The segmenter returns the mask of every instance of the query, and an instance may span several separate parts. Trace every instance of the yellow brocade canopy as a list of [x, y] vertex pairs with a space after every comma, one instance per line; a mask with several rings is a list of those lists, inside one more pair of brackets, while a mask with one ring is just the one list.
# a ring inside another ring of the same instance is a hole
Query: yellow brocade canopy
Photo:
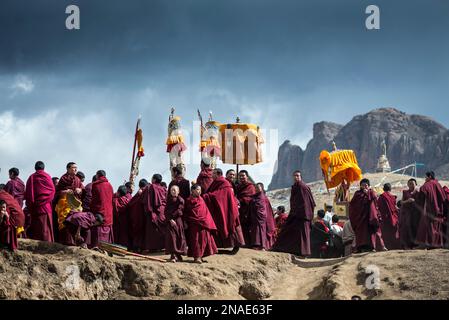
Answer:
[[261, 146], [264, 142], [260, 130], [259, 126], [254, 124], [238, 123], [232, 124], [224, 124], [220, 125], [219, 129], [221, 137], [221, 159], [223, 163], [230, 164], [251, 164], [249, 165], [260, 163], [263, 161], [262, 157]]
[[362, 178], [362, 172], [358, 164], [356, 156], [354, 150], [340, 150], [334, 151], [330, 153], [324, 149], [320, 155], [320, 164], [325, 180], [326, 185], [328, 189], [336, 187], [341, 184], [343, 180], [345, 180], [350, 183], [361, 180]]

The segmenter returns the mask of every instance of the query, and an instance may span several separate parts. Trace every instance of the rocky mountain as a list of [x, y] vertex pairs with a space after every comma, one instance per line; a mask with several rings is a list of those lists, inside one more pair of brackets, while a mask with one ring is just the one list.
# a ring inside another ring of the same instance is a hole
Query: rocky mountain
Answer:
[[291, 186], [291, 173], [295, 170], [301, 170], [304, 180], [308, 182], [318, 180], [322, 178], [318, 160], [319, 154], [323, 149], [331, 150], [333, 140], [339, 149], [351, 149], [356, 152], [360, 167], [365, 172], [374, 172], [381, 152], [381, 144], [384, 138], [387, 146], [387, 156], [393, 170], [403, 167], [414, 162], [423, 163], [424, 167], [419, 167], [418, 174], [422, 174], [426, 170], [432, 169], [442, 178], [449, 178], [449, 130], [436, 121], [428, 117], [420, 115], [410, 115], [393, 108], [381, 108], [362, 115], [358, 115], [345, 125], [341, 125], [329, 122], [320, 122], [315, 124], [313, 130], [313, 137], [308, 144], [305, 150], [298, 146], [294, 145], [289, 141], [285, 141], [279, 148], [277, 164], [269, 189], [272, 190]]

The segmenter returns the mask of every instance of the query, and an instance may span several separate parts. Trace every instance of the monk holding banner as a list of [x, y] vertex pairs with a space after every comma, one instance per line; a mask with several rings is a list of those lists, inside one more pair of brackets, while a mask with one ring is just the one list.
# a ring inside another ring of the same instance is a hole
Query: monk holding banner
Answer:
[[239, 173], [239, 182], [236, 187], [236, 195], [240, 205], [239, 212], [239, 216], [245, 243], [248, 245], [251, 243], [250, 232], [250, 220], [249, 205], [252, 199], [252, 196], [256, 194], [256, 190], [254, 184], [249, 181], [248, 172], [245, 170], [241, 170]]
[[204, 262], [203, 258], [217, 253], [218, 252], [212, 232], [216, 232], [217, 228], [209, 211], [206, 204], [201, 196], [201, 188], [198, 184], [191, 187], [191, 196], [186, 201], [185, 205], [184, 218], [188, 225], [187, 237], [188, 241], [188, 256], [194, 258], [194, 263], [200, 264]]
[[230, 253], [235, 255], [239, 250], [239, 248], [245, 245], [245, 243], [239, 218], [239, 212], [237, 200], [234, 194], [233, 187], [227, 179], [223, 177], [223, 172], [220, 168], [213, 169], [213, 176], [214, 180], [207, 191], [203, 196], [208, 208], [211, 213], [217, 229], [215, 240], [218, 247], [223, 248], [234, 248]]
[[42, 161], [38, 161], [35, 165], [36, 172], [31, 175], [27, 181], [26, 188], [26, 206], [29, 212], [30, 218], [30, 225], [27, 231], [27, 236], [32, 239], [50, 242], [54, 242], [52, 208], [52, 204], [55, 194], [55, 188], [51, 176], [44, 171], [45, 165]]
[[293, 175], [294, 183], [291, 190], [290, 205], [290, 213], [288, 216], [287, 220], [283, 226], [276, 242], [273, 247], [273, 251], [283, 252], [295, 254], [304, 257], [310, 256], [311, 254], [310, 237], [311, 225], [314, 213], [314, 209], [316, 206], [311, 190], [302, 180], [300, 171], [295, 171]]

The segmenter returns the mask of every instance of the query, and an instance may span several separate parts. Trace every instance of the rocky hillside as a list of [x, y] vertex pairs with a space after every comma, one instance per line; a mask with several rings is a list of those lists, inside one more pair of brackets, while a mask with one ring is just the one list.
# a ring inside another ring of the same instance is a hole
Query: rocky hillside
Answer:
[[437, 122], [428, 117], [419, 115], [410, 115], [392, 108], [383, 108], [374, 110], [366, 114], [356, 116], [344, 126], [328, 122], [321, 122], [314, 125], [313, 137], [304, 150], [288, 141], [284, 142], [279, 149], [277, 164], [269, 189], [271, 190], [288, 187], [291, 183], [291, 172], [298, 169], [302, 171], [304, 180], [308, 182], [321, 179], [322, 175], [319, 166], [318, 158], [320, 151], [324, 149], [331, 150], [333, 139], [339, 149], [351, 149], [356, 152], [360, 166], [364, 172], [374, 172], [381, 152], [381, 143], [385, 139], [387, 146], [387, 155], [393, 170], [407, 165], [416, 161], [426, 165], [419, 170], [421, 175], [424, 170], [431, 169], [436, 171], [440, 178], [449, 178], [449, 130]]
[[[264, 299], [301, 300], [339, 299], [346, 300], [357, 294], [363, 299], [449, 299], [449, 250], [432, 250], [394, 251], [357, 255], [347, 258], [327, 260], [312, 259], [300, 260], [287, 254], [241, 249], [237, 256], [217, 255], [207, 258], [208, 263], [196, 265], [189, 259], [182, 263], [163, 263], [133, 258], [109, 256], [89, 250], [29, 240], [19, 240], [19, 250], [13, 253], [0, 251], [0, 300], [5, 299], [105, 300], [110, 299], [239, 299], [259, 300]], [[367, 269], [374, 266], [378, 272], [379, 286], [374, 288]]]

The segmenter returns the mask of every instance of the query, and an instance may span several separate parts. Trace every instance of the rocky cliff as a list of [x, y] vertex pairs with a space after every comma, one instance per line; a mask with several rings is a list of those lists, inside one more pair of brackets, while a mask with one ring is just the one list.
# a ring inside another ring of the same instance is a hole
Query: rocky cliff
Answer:
[[333, 139], [339, 149], [351, 149], [356, 152], [359, 164], [364, 172], [374, 172], [381, 152], [381, 144], [384, 138], [387, 146], [387, 155], [393, 170], [403, 167], [414, 162], [422, 163], [425, 165], [419, 168], [418, 174], [423, 174], [424, 170], [432, 169], [442, 178], [448, 178], [449, 172], [449, 130], [439, 123], [428, 117], [420, 115], [410, 115], [393, 108], [380, 108], [363, 115], [356, 115], [351, 121], [344, 126], [328, 122], [319, 122], [314, 125], [313, 137], [304, 150], [288, 141], [280, 146], [277, 164], [269, 190], [287, 187], [291, 184], [291, 172], [297, 169], [301, 170], [305, 181], [313, 181], [321, 179], [322, 175], [319, 166], [318, 158], [320, 151], [324, 149], [331, 150]]

